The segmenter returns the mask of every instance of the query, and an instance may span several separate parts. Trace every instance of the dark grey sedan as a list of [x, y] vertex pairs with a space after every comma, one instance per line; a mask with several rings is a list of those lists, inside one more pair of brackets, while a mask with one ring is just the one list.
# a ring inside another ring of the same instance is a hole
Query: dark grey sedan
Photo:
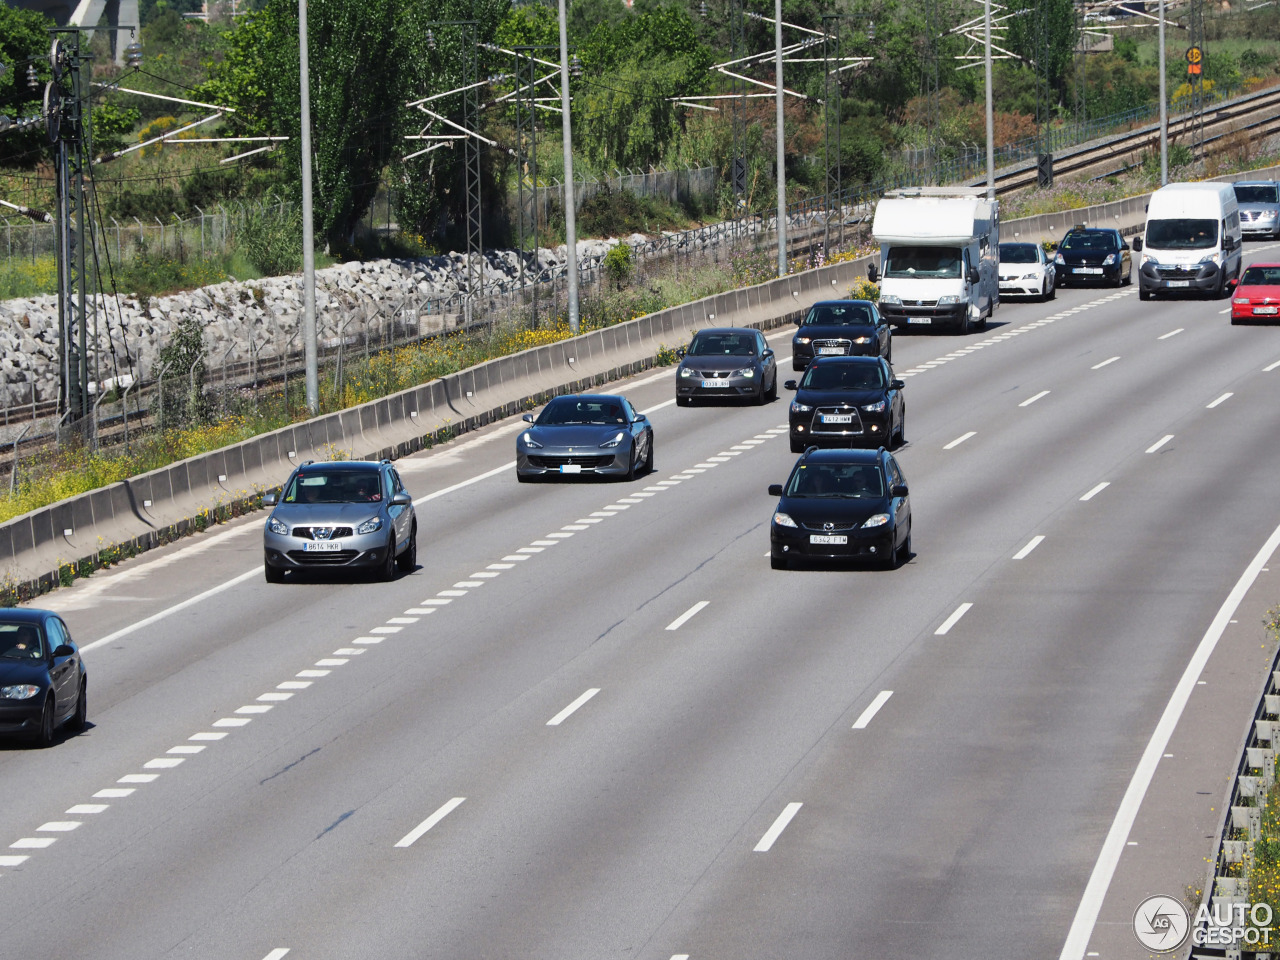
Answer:
[[694, 399], [750, 399], [761, 404], [777, 399], [777, 370], [774, 354], [761, 332], [752, 328], [708, 328], [697, 332], [687, 348], [679, 353], [681, 359], [676, 378], [676, 398], [679, 405], [691, 405]]
[[652, 426], [644, 414], [636, 412], [627, 399], [618, 395], [569, 395], [552, 399], [536, 418], [531, 414], [524, 414], [524, 420], [532, 425], [517, 437], [517, 478], [520, 482], [565, 475], [585, 475], [611, 476], [632, 480], [639, 474], [651, 472], [654, 467], [654, 443]]

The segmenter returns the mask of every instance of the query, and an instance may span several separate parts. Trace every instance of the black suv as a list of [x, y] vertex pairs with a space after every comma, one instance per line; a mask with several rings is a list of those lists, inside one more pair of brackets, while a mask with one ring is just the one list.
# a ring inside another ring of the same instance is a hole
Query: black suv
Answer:
[[822, 450], [810, 447], [796, 463], [786, 484], [769, 486], [769, 495], [779, 497], [770, 525], [771, 567], [785, 570], [794, 559], [846, 560], [851, 559], [870, 559], [891, 570], [910, 559], [912, 518], [906, 480], [894, 457], [883, 448], [875, 450]]
[[1118, 287], [1131, 283], [1132, 267], [1130, 248], [1118, 229], [1077, 226], [1069, 230], [1058, 245], [1054, 258], [1058, 286], [1063, 287], [1091, 281], [1103, 281]]
[[799, 328], [792, 341], [792, 361], [794, 371], [803, 370], [815, 357], [859, 355], [881, 356], [892, 360], [892, 342], [891, 327], [879, 313], [874, 303], [866, 300], [834, 300], [817, 302], [798, 323]]
[[889, 363], [880, 357], [819, 357], [812, 362], [799, 382], [786, 380], [785, 389], [797, 391], [789, 409], [790, 440], [792, 452], [797, 453], [814, 444], [850, 446], [892, 446], [894, 441], [905, 442], [905, 401], [903, 395], [904, 381], [895, 378]]

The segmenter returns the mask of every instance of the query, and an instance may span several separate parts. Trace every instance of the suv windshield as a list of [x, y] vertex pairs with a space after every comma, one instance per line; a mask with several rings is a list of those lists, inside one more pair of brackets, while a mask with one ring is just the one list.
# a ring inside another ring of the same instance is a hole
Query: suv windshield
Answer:
[[866, 304], [851, 304], [847, 305], [819, 305], [812, 308], [803, 322], [803, 326], [820, 325], [873, 325], [874, 321], [870, 306]]
[[1218, 221], [1210, 219], [1167, 219], [1148, 221], [1146, 228], [1146, 245], [1151, 248], [1164, 249], [1203, 249], [1212, 248], [1217, 245], [1218, 229]]
[[9, 660], [22, 660], [41, 659], [45, 656], [41, 629], [33, 623], [0, 623], [0, 659]]
[[1112, 251], [1119, 249], [1114, 234], [1107, 232], [1082, 232], [1069, 232], [1060, 246], [1063, 251], [1078, 252], [1089, 252]]
[[746, 334], [697, 334], [687, 350], [687, 355], [698, 356], [730, 355], [735, 356], [754, 356], [756, 343], [754, 335]]
[[874, 464], [809, 463], [799, 465], [790, 478], [784, 495], [790, 497], [837, 498], [880, 498], [884, 496], [884, 487], [880, 469]]
[[959, 278], [962, 274], [962, 256], [959, 248], [943, 247], [890, 247], [885, 258], [884, 276], [888, 278]]
[[1035, 244], [1000, 244], [999, 249], [999, 258], [1001, 263], [1014, 263], [1025, 264], [1038, 262]]
[[621, 403], [615, 400], [605, 399], [587, 400], [579, 398], [564, 397], [553, 400], [544, 409], [535, 422], [540, 425], [622, 424], [626, 422], [625, 416]]
[[283, 499], [283, 503], [327, 503], [376, 502], [382, 500], [378, 471], [308, 471], [298, 473], [291, 483]]
[[819, 363], [811, 365], [806, 372], [800, 384], [800, 389], [825, 390], [864, 390], [879, 389], [885, 386], [883, 371], [878, 363], [840, 363]]
[[1266, 185], [1235, 185], [1234, 190], [1238, 204], [1275, 204], [1279, 202], [1278, 195], [1280, 191], [1274, 183]]

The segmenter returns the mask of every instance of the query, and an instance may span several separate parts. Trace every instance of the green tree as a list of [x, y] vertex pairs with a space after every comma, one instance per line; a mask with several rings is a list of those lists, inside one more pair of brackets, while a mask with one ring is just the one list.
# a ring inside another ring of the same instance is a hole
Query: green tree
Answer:
[[[0, 75], [0, 113], [13, 121], [41, 113], [43, 92], [50, 75], [48, 56], [50, 41], [48, 29], [56, 25], [53, 20], [39, 13], [0, 4], [0, 60], [7, 68]], [[6, 166], [32, 167], [50, 154], [43, 123], [20, 132], [11, 130], [1, 134]], [[37, 85], [34, 91], [28, 84], [28, 64], [36, 67]]]
[[1073, 56], [1079, 38], [1074, 0], [1007, 0], [1008, 13], [1014, 14], [1008, 21], [1008, 48], [1029, 63], [1046, 72], [1050, 86], [1060, 98], [1065, 94], [1068, 77], [1072, 72]]

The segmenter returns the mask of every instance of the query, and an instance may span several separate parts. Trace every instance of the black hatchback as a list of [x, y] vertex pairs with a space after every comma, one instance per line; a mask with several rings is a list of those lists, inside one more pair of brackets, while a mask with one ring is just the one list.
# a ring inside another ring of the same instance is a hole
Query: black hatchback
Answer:
[[786, 483], [769, 486], [768, 493], [779, 498], [770, 526], [771, 566], [775, 569], [787, 569], [793, 560], [872, 560], [891, 570], [911, 558], [911, 511], [906, 480], [894, 457], [887, 450], [822, 450], [812, 447], [796, 462]]
[[1117, 286], [1127, 285], [1131, 282], [1132, 266], [1130, 247], [1118, 230], [1110, 228], [1089, 228], [1078, 226], [1068, 231], [1059, 244], [1054, 257], [1057, 285], [1062, 287], [1096, 281], [1101, 281]]
[[889, 363], [880, 357], [819, 357], [812, 362], [799, 382], [791, 380], [785, 382], [786, 389], [797, 391], [789, 409], [790, 444], [793, 453], [799, 453], [810, 445], [887, 446], [905, 442], [905, 401], [903, 395], [904, 381], [895, 378]]
[[53, 744], [56, 727], [65, 724], [74, 731], [83, 730], [87, 721], [87, 675], [79, 652], [64, 622], [55, 613], [45, 610], [15, 608], [0, 611], [0, 735], [16, 735], [33, 740], [41, 747]]
[[816, 302], [798, 323], [799, 329], [792, 339], [792, 362], [794, 371], [804, 370], [815, 357], [861, 355], [883, 357], [892, 361], [892, 340], [891, 327], [880, 314], [873, 302], [865, 300], [834, 300]]

